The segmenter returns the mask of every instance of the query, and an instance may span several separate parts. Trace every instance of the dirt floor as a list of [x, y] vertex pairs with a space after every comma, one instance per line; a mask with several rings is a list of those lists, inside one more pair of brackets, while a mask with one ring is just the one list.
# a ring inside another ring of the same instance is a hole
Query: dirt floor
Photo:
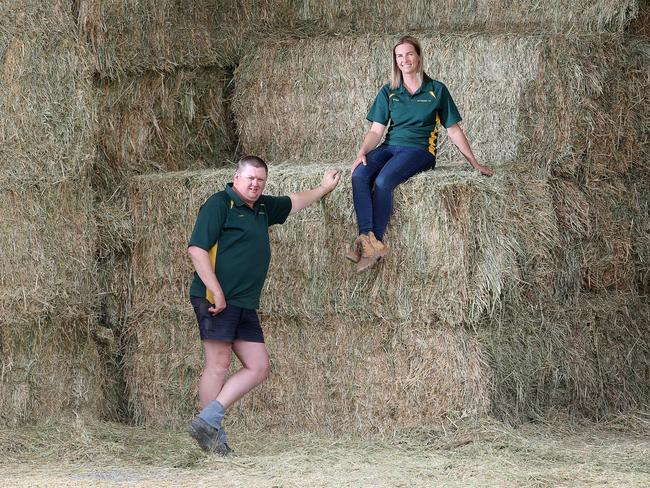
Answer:
[[229, 442], [238, 455], [226, 458], [203, 454], [184, 432], [125, 426], [121, 424], [73, 421], [0, 430], [0, 487], [269, 487], [467, 487], [650, 487], [650, 417], [638, 416], [601, 424], [558, 421], [552, 423], [524, 425], [516, 428], [495, 422], [435, 431], [425, 430], [372, 438], [342, 438], [312, 434], [273, 434], [262, 430], [231, 431]]

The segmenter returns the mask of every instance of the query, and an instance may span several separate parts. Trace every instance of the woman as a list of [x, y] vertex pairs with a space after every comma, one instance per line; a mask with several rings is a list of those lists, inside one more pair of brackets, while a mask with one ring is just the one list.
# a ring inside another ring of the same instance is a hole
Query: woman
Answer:
[[[362, 271], [372, 266], [381, 257], [387, 254], [388, 248], [382, 241], [392, 211], [393, 189], [417, 173], [435, 168], [438, 130], [437, 126], [440, 122], [446, 129], [449, 137], [470, 164], [484, 175], [492, 176], [494, 172], [489, 168], [478, 163], [459, 124], [461, 117], [445, 84], [432, 79], [423, 72], [420, 43], [414, 37], [403, 36], [394, 47], [392, 81], [382, 87], [366, 117], [372, 124], [352, 165], [352, 184], [354, 205], [358, 223], [359, 233], [352, 250], [346, 254], [347, 258], [357, 263], [357, 270]], [[383, 136], [389, 121], [391, 122], [383, 144], [377, 147]]]

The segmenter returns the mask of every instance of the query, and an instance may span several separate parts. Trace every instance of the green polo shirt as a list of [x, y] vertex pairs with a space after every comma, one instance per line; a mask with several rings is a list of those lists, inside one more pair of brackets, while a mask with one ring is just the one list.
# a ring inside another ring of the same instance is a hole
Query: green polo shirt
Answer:
[[[188, 246], [196, 246], [208, 251], [214, 269], [225, 296], [226, 303], [249, 309], [258, 309], [261, 292], [267, 273], [271, 256], [268, 229], [271, 225], [284, 223], [292, 208], [291, 199], [287, 196], [277, 197], [262, 195], [255, 203], [252, 209], [240, 198], [229, 183], [223, 191], [213, 194], [200, 209]], [[190, 296], [205, 297], [213, 301], [211, 294], [195, 271], [190, 290]]]
[[403, 85], [395, 89], [391, 89], [389, 83], [382, 87], [368, 113], [367, 119], [372, 122], [377, 122], [383, 125], [390, 123], [384, 142], [387, 144], [422, 148], [436, 155], [438, 144], [438, 123], [447, 128], [462, 120], [459, 112], [446, 86], [424, 74], [423, 83], [416, 93], [410, 94]]

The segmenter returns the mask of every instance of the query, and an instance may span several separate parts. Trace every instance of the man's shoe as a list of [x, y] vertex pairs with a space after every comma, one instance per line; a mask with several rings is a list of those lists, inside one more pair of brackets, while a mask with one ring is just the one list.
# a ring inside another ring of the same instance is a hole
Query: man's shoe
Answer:
[[219, 454], [225, 456], [233, 452], [222, 439], [222, 435], [219, 430], [210, 425], [201, 418], [197, 416], [191, 422], [188, 428], [188, 432], [195, 440], [203, 451]]

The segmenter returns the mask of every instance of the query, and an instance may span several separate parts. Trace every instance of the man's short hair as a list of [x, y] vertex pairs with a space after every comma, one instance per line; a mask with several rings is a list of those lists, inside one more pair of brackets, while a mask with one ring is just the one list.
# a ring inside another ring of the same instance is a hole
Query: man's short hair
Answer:
[[245, 166], [251, 166], [257, 168], [263, 168], [267, 174], [268, 172], [268, 166], [262, 158], [256, 156], [248, 155], [242, 157], [239, 161], [237, 170], [238, 172], [244, 169]]

